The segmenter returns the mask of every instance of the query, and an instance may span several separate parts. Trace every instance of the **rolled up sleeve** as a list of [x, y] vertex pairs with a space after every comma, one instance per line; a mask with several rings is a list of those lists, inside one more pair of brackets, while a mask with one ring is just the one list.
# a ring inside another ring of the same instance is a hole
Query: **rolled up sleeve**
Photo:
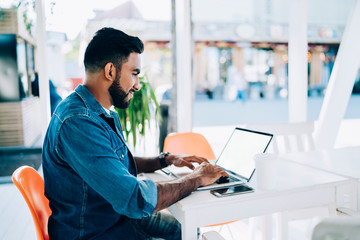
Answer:
[[142, 180], [144, 181], [139, 181], [139, 185], [140, 193], [144, 201], [143, 215], [145, 216], [149, 216], [154, 212], [157, 202], [157, 188], [155, 182], [154, 182], [150, 180]]

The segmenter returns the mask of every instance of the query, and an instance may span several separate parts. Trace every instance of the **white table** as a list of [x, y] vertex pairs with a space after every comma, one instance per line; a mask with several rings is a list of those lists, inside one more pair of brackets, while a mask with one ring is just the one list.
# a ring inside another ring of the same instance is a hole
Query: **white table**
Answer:
[[[197, 239], [197, 228], [199, 227], [252, 217], [265, 215], [277, 212], [320, 206], [327, 206], [334, 215], [337, 204], [337, 188], [351, 183], [353, 180], [317, 169], [289, 161], [281, 161], [276, 168], [277, 173], [275, 179], [276, 187], [272, 190], [258, 190], [256, 184], [256, 173], [249, 185], [255, 188], [255, 192], [221, 198], [218, 198], [212, 195], [207, 191], [194, 192], [189, 196], [172, 205], [168, 209], [182, 225], [182, 238], [188, 240], [193, 240]], [[162, 173], [147, 174], [147, 177], [156, 180], [165, 180], [158, 178]]]
[[[282, 154], [278, 156], [284, 158], [292, 161], [310, 166], [314, 168], [324, 170], [328, 172], [333, 173], [347, 177], [354, 178], [360, 181], [360, 145], [355, 147], [348, 147], [344, 148], [323, 150], [319, 150], [308, 152]], [[350, 207], [356, 210], [360, 210], [360, 201], [358, 201], [360, 198], [360, 184], [357, 184], [353, 190], [353, 192], [356, 198], [350, 199]]]

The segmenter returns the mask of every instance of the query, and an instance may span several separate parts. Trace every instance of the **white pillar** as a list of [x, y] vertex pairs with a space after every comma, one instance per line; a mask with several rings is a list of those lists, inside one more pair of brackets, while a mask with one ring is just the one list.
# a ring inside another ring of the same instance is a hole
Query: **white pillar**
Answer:
[[49, 83], [47, 71], [46, 50], [46, 32], [45, 27], [44, 4], [44, 0], [36, 0], [35, 3], [36, 13], [37, 17], [36, 22], [36, 27], [37, 31], [36, 34], [37, 56], [37, 68], [39, 76], [39, 91], [41, 110], [41, 122], [42, 140], [43, 140], [51, 117], [50, 110], [50, 104]]
[[185, 132], [192, 131], [192, 81], [191, 66], [192, 62], [191, 53], [191, 23], [190, 4], [190, 0], [177, 0], [175, 5], [176, 9], [176, 72], [177, 94], [177, 132]]
[[308, 88], [307, 65], [307, 52], [308, 48], [307, 35], [307, 7], [306, 0], [291, 0], [290, 3], [289, 35], [288, 54], [289, 63], [288, 98], [289, 122], [298, 122], [307, 120], [307, 92]]
[[360, 0], [356, 0], [355, 4], [346, 26], [339, 49], [329, 81], [328, 87], [325, 95], [318, 122], [318, 126], [315, 133], [315, 143], [318, 148], [331, 148], [334, 146], [340, 125], [341, 121], [344, 117], [347, 106], [354, 84], [357, 72], [360, 65], [360, 17]]

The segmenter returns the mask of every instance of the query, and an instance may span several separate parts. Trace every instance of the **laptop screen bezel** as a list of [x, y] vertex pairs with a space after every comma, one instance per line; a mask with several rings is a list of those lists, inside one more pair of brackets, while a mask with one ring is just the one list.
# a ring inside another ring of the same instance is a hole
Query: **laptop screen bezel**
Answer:
[[228, 139], [221, 152], [215, 163], [215, 165], [222, 168], [233, 175], [246, 181], [249, 182], [253, 175], [255, 171], [255, 166], [249, 178], [247, 178], [232, 171], [222, 167], [217, 164], [220, 158], [227, 146], [233, 135], [237, 130], [249, 132], [263, 135], [270, 136], [270, 138], [263, 152], [264, 154], [273, 138], [273, 134], [265, 132], [258, 131], [254, 130], [237, 127], [235, 127], [235, 128]]

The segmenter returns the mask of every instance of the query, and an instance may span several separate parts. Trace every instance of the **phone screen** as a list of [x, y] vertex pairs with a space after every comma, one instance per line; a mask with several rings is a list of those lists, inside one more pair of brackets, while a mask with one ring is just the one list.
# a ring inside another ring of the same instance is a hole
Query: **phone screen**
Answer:
[[250, 187], [243, 185], [236, 185], [238, 186], [233, 186], [225, 188], [218, 189], [212, 190], [211, 189], [210, 193], [218, 197], [220, 197], [232, 195], [241, 194], [255, 191]]

